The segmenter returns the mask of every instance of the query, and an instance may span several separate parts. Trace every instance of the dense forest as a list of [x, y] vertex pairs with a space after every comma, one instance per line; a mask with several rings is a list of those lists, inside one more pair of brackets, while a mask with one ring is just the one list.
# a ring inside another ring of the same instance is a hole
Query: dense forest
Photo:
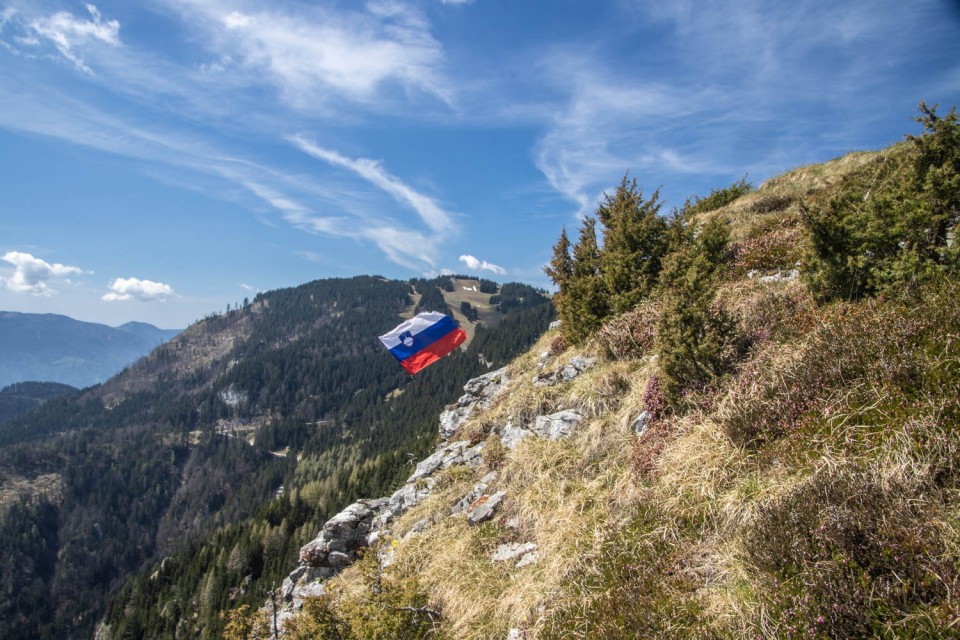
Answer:
[[477, 327], [476, 339], [411, 380], [376, 340], [413, 310], [450, 311], [442, 294], [452, 289], [451, 278], [397, 282], [374, 276], [322, 281], [259, 295], [239, 308], [207, 317], [106, 383], [72, 395], [47, 399], [35, 410], [0, 423], [0, 481], [4, 486], [35, 485], [38, 478], [55, 479], [49, 491], [27, 491], [1, 505], [0, 542], [5, 548], [0, 597], [0, 638], [90, 638], [103, 615], [113, 638], [219, 637], [223, 626], [221, 611], [244, 604], [260, 605], [290, 569], [298, 549], [328, 517], [357, 497], [384, 494], [409, 474], [409, 464], [431, 449], [436, 439], [436, 419], [442, 405], [457, 398], [467, 379], [505, 362], [534, 342], [554, 315], [544, 294], [521, 284], [522, 297], [538, 303], [501, 308], [499, 323]]

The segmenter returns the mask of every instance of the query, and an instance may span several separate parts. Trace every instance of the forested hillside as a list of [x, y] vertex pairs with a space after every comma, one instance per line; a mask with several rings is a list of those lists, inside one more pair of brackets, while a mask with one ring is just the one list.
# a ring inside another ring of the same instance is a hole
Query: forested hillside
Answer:
[[0, 477], [4, 499], [0, 543], [4, 549], [0, 603], [0, 638], [90, 638], [104, 613], [115, 638], [218, 637], [224, 623], [220, 611], [238, 604], [260, 602], [290, 568], [297, 549], [325, 519], [357, 495], [385, 491], [407, 474], [409, 462], [429, 449], [435, 439], [433, 421], [440, 405], [455, 398], [466, 379], [502, 363], [534, 342], [554, 314], [548, 300], [530, 288], [541, 304], [507, 312], [494, 328], [473, 327], [478, 336], [468, 349], [453, 353], [411, 381], [377, 339], [420, 305], [448, 312], [439, 287], [449, 288], [448, 280], [401, 282], [372, 277], [320, 281], [260, 295], [241, 308], [204, 319], [106, 383], [76, 395], [47, 400], [39, 409], [0, 424]]

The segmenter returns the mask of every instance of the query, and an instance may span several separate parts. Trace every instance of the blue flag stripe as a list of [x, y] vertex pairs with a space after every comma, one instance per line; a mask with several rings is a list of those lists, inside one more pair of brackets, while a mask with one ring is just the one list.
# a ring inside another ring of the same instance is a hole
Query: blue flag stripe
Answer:
[[402, 361], [425, 348], [443, 337], [458, 327], [449, 316], [444, 316], [442, 319], [418, 333], [413, 335], [413, 343], [410, 347], [401, 343], [389, 350], [398, 360]]

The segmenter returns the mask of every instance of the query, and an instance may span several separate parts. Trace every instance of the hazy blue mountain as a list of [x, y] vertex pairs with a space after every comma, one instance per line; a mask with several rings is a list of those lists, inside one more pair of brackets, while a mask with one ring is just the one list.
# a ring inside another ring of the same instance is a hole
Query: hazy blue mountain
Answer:
[[159, 329], [146, 323], [132, 322], [116, 328], [101, 324], [79, 321], [62, 315], [50, 314], [36, 314], [0, 311], [0, 387], [23, 381], [42, 381], [63, 383], [76, 387], [85, 387], [102, 382], [164, 342], [176, 335], [179, 331]]

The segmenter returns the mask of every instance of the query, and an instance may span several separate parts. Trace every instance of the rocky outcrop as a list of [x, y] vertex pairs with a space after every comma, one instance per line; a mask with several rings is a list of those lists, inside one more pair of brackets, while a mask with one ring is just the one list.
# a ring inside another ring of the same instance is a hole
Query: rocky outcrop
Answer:
[[466, 419], [470, 417], [476, 409], [487, 407], [498, 392], [503, 389], [508, 381], [505, 367], [471, 380], [464, 386], [465, 394], [459, 398], [457, 402], [447, 408], [440, 416], [440, 434], [442, 439], [447, 440], [455, 434]]
[[559, 383], [571, 381], [577, 377], [582, 373], [595, 366], [597, 362], [597, 358], [590, 358], [582, 356], [576, 356], [571, 359], [570, 363], [557, 369], [551, 371], [541, 372], [534, 377], [533, 381], [534, 387], [544, 387], [553, 386]]
[[[354, 562], [362, 548], [375, 546], [393, 537], [390, 528], [395, 520], [432, 494], [440, 472], [455, 466], [480, 467], [485, 443], [472, 444], [469, 440], [448, 441], [474, 412], [488, 407], [509, 380], [502, 368], [470, 381], [464, 387], [464, 395], [440, 415], [441, 443], [431, 455], [419, 462], [402, 487], [388, 497], [356, 501], [326, 522], [316, 538], [302, 547], [299, 556], [300, 566], [285, 579], [280, 589], [277, 615], [280, 625], [302, 607], [305, 598], [323, 595], [325, 581]], [[573, 410], [564, 410], [536, 417], [532, 423], [494, 427], [493, 432], [505, 446], [512, 448], [525, 438], [535, 437], [553, 440], [569, 436], [583, 419], [583, 415]], [[507, 496], [507, 490], [494, 490], [499, 475], [491, 471], [450, 508], [450, 516], [465, 517], [469, 525], [478, 525], [494, 518]], [[514, 543], [498, 549], [494, 554], [494, 562], [512, 562], [517, 569], [537, 561], [536, 545], [532, 543]], [[596, 359], [577, 356], [567, 365], [554, 372], [558, 380], [570, 380], [596, 364]], [[405, 536], [415, 535], [434, 524], [430, 519], [422, 519]]]
[[367, 539], [372, 529], [374, 517], [378, 515], [388, 503], [388, 499], [381, 498], [377, 500], [362, 500], [352, 504], [325, 523], [318, 537], [301, 548], [299, 559], [301, 564], [308, 567], [331, 569], [335, 572], [348, 566], [355, 560], [358, 549], [367, 546]]
[[500, 506], [506, 495], [506, 491], [498, 491], [491, 495], [484, 495], [477, 499], [475, 503], [471, 505], [471, 509], [467, 517], [467, 524], [474, 526], [491, 519]]

